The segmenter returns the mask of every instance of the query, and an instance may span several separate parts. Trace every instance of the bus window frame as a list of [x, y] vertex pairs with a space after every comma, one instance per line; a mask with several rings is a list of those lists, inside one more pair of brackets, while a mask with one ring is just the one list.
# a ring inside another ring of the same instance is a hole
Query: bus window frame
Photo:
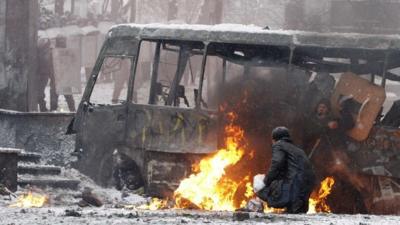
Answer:
[[[113, 42], [120, 41], [128, 41], [130, 42], [135, 40], [135, 38], [120, 38], [118, 39], [107, 39], [104, 44], [99, 54], [99, 57], [91, 73], [90, 78], [87, 84], [89, 88], [86, 89], [83, 96], [84, 102], [88, 105], [94, 105], [90, 101], [98, 78], [103, 65], [104, 65], [105, 59], [113, 57], [118, 58], [124, 59], [129, 58], [131, 62], [131, 66], [130, 71], [128, 82], [128, 89], [126, 98], [125, 98], [128, 103], [131, 97], [129, 93], [130, 93], [131, 78], [134, 76], [133, 70], [136, 66], [137, 57], [140, 52], [140, 43], [136, 45], [132, 45], [132, 50], [137, 54], [112, 54], [108, 53], [112, 47]], [[105, 105], [103, 104], [95, 104], [98, 105]]]
[[[187, 109], [200, 109], [201, 98], [201, 94], [203, 86], [205, 69], [208, 53], [208, 43], [200, 42], [205, 46], [201, 49], [194, 49], [190, 43], [186, 43], [183, 41], [176, 40], [180, 49], [168, 49], [165, 44], [172, 40], [164, 40], [160, 39], [156, 40], [148, 39], [142, 39], [141, 42], [145, 41], [154, 42], [156, 43], [155, 52], [152, 62], [151, 82], [150, 87], [150, 93], [148, 101], [148, 105], [156, 105], [156, 93], [155, 95], [156, 86], [159, 74], [159, 68], [161, 53], [161, 49], [168, 51], [175, 51], [179, 53], [178, 60], [175, 73], [171, 84], [170, 91], [168, 94], [167, 102], [163, 106], [167, 107], [171, 107], [182, 108], [174, 105], [174, 100], [177, 93], [178, 88], [191, 56], [202, 53], [202, 58], [200, 74], [200, 78], [198, 88], [199, 92], [198, 96], [194, 100], [195, 106]], [[137, 59], [141, 56], [139, 51]]]

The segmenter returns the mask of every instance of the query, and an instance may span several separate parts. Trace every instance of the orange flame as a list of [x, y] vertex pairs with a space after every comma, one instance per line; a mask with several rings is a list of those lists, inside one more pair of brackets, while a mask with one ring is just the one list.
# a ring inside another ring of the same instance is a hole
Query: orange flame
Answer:
[[[155, 198], [148, 204], [138, 208], [141, 209], [153, 210], [171, 208], [201, 209], [206, 210], [233, 211], [241, 207], [246, 207], [247, 201], [255, 196], [252, 185], [250, 181], [250, 175], [235, 180], [227, 174], [227, 169], [237, 164], [243, 157], [246, 151], [251, 160], [254, 156], [254, 151], [250, 151], [246, 149], [247, 143], [244, 137], [244, 131], [241, 127], [234, 124], [234, 122], [237, 118], [237, 114], [233, 112], [229, 112], [225, 114], [229, 122], [225, 129], [225, 145], [214, 154], [201, 160], [198, 164], [192, 165], [193, 174], [180, 182], [179, 187], [175, 190], [174, 195], [175, 204], [173, 207], [168, 200], [162, 200]], [[334, 178], [328, 177], [321, 184], [321, 188], [317, 193], [313, 193], [312, 198], [310, 198], [308, 213], [326, 212], [330, 212], [330, 208], [325, 202], [327, 197], [330, 193], [334, 182]], [[277, 209], [268, 207], [264, 202], [264, 212], [269, 213], [282, 213], [285, 209]], [[225, 107], [221, 104], [220, 111], [224, 111]]]
[[33, 194], [30, 190], [28, 193], [25, 193], [17, 198], [16, 202], [10, 205], [10, 207], [17, 208], [36, 208], [43, 207], [48, 201], [49, 200], [47, 196], [34, 193]]
[[[165, 200], [156, 198], [152, 198], [150, 202], [146, 204], [138, 206], [139, 207], [133, 207], [131, 208], [146, 210], [153, 210], [164, 209], [168, 208], [168, 199]], [[131, 207], [127, 207], [125, 208], [129, 208]]]
[[[243, 182], [235, 182], [227, 177], [225, 177], [225, 169], [229, 166], [233, 165], [239, 161], [243, 155], [243, 149], [239, 148], [238, 145], [228, 143], [229, 138], [227, 138], [227, 148], [219, 151], [213, 156], [202, 160], [198, 166], [198, 174], [193, 174], [188, 178], [183, 180], [178, 188], [175, 192], [175, 208], [195, 208], [207, 210], [220, 210], [233, 211], [238, 208], [234, 203], [234, 196], [239, 186], [245, 184], [244, 198], [239, 207], [245, 207], [248, 200], [254, 197], [254, 193], [253, 188], [248, 175], [244, 178]], [[309, 200], [309, 207], [308, 214], [323, 213], [329, 213], [332, 211], [326, 201], [332, 190], [335, 181], [333, 177], [327, 177], [321, 183], [318, 191], [313, 192]], [[156, 198], [153, 198], [150, 203], [136, 208], [138, 209], [153, 210], [171, 208], [168, 201]], [[285, 209], [270, 208], [264, 201], [264, 213], [284, 213]]]
[[242, 208], [246, 207], [247, 203], [247, 201], [253, 197], [254, 195], [253, 186], [252, 188], [252, 183], [250, 181], [250, 177], [248, 176], [246, 176], [244, 180], [245, 184], [245, 188], [246, 188], [244, 195], [245, 199], [243, 199], [240, 205], [240, 208]]
[[225, 147], [219, 150], [213, 156], [202, 159], [196, 168], [197, 169], [197, 173], [191, 175], [187, 178], [181, 181], [180, 185], [174, 193], [176, 208], [187, 208], [191, 205], [200, 209], [211, 210], [226, 210], [231, 211], [236, 209], [234, 202], [235, 193], [241, 183], [235, 181], [225, 176], [227, 168], [236, 164], [243, 156], [245, 151], [243, 146], [244, 136], [244, 132], [239, 126], [233, 125], [233, 121], [236, 119], [237, 115], [231, 112], [226, 114], [230, 122], [225, 128]]
[[309, 200], [309, 208], [308, 213], [310, 214], [314, 213], [323, 212], [329, 213], [332, 211], [326, 202], [327, 198], [330, 194], [335, 181], [333, 177], [326, 177], [321, 183], [320, 188], [318, 192], [314, 192]]

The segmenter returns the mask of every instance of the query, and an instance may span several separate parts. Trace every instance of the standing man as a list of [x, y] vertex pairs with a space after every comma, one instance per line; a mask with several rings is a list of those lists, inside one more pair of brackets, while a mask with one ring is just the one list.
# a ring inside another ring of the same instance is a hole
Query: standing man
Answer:
[[[47, 112], [48, 110], [46, 106], [45, 95], [45, 89], [50, 79], [50, 101], [51, 103], [58, 97], [56, 93], [54, 82], [54, 71], [53, 67], [51, 41], [47, 38], [41, 38], [38, 42], [38, 58], [37, 56], [38, 64], [38, 69], [39, 79], [38, 84], [39, 82], [38, 100], [39, 108], [41, 112]], [[55, 110], [52, 104], [50, 104], [51, 106], [50, 110]]]
[[286, 127], [277, 127], [272, 132], [272, 156], [271, 165], [264, 179], [265, 187], [256, 193], [258, 197], [267, 202], [270, 207], [279, 208], [286, 208], [287, 213], [306, 213], [308, 210], [308, 204], [309, 198], [314, 186], [315, 181], [315, 177], [312, 166], [303, 150], [297, 147], [292, 143], [289, 131]]
[[[60, 49], [65, 50], [62, 55], [66, 57], [67, 58], [69, 58], [71, 54], [70, 49], [67, 49], [67, 41], [66, 37], [60, 35], [56, 37], [55, 44], [55, 49], [61, 51]], [[57, 75], [55, 65], [56, 64], [54, 58], [60, 57], [60, 55], [56, 55], [56, 56], [51, 58], [51, 59], [53, 66], [53, 78], [50, 83], [51, 88], [55, 90], [59, 90], [58, 85], [61, 81], [62, 77], [59, 76], [61, 75], [55, 76]], [[72, 93], [66, 93], [68, 94], [63, 94], [67, 103], [70, 112], [74, 112], [76, 110], [75, 105], [75, 101], [74, 101]], [[55, 97], [51, 101], [51, 111], [54, 111], [58, 109], [58, 94], [59, 93], [55, 92]], [[58, 74], [60, 74], [60, 71], [58, 71]], [[58, 60], [63, 60], [59, 58]], [[72, 65], [67, 65], [70, 66]]]

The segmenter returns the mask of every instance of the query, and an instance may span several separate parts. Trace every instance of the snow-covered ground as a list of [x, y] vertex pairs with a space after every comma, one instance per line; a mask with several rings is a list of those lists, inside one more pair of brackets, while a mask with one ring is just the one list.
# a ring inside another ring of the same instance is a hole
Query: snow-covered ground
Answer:
[[[400, 217], [390, 216], [350, 215], [328, 215], [324, 214], [318, 215], [300, 215], [258, 214], [240, 215], [228, 212], [220, 212], [216, 213], [192, 211], [166, 211], [168, 210], [151, 211], [120, 209], [103, 207], [99, 208], [88, 208], [66, 207], [27, 209], [19, 209], [2, 206], [0, 209], [1, 224], [8, 225], [31, 225], [35, 224], [46, 225], [86, 224], [95, 225], [150, 224], [158, 224], [162, 225], [173, 224], [245, 224], [271, 224], [276, 225], [280, 224], [295, 225], [304, 225], [308, 224], [329, 225], [337, 224], [344, 225], [365, 225], [369, 224], [390, 225], [400, 224]], [[67, 209], [74, 215], [67, 216]]]
[[[95, 225], [112, 225], [135, 224], [173, 225], [178, 224], [209, 224], [214, 225], [221, 224], [239, 224], [248, 225], [252, 224], [293, 225], [369, 225], [377, 224], [382, 225], [393, 225], [400, 224], [400, 216], [353, 215], [323, 214], [304, 214], [300, 215], [226, 212], [212, 212], [192, 210], [139, 210], [138, 206], [142, 205], [151, 200], [129, 191], [120, 192], [114, 189], [108, 189], [97, 186], [92, 180], [73, 169], [64, 169], [62, 174], [67, 177], [79, 179], [81, 182], [78, 189], [90, 188], [95, 195], [105, 204], [101, 207], [79, 207], [78, 203], [81, 199], [81, 191], [70, 191], [58, 189], [48, 189], [42, 190], [34, 188], [31, 189], [34, 193], [45, 194], [49, 197], [48, 203], [42, 208], [31, 208], [25, 209], [8, 207], [16, 201], [15, 197], [0, 196], [0, 225]], [[16, 194], [18, 196], [28, 190], [20, 188]]]

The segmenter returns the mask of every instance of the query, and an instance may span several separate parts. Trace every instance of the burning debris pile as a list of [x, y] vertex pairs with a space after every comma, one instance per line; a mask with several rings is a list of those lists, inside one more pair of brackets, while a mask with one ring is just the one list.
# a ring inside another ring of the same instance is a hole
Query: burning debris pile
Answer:
[[49, 203], [49, 197], [46, 195], [41, 194], [32, 192], [33, 191], [29, 191], [26, 193], [24, 193], [17, 198], [15, 203], [11, 204], [10, 207], [19, 208], [38, 208], [42, 207], [46, 204]]
[[[225, 129], [225, 146], [212, 156], [202, 159], [199, 164], [194, 166], [194, 173], [182, 181], [174, 194], [175, 201], [178, 208], [186, 208], [195, 206], [196, 208], [208, 210], [234, 210], [239, 207], [236, 204], [238, 196], [237, 195], [242, 189], [246, 190], [246, 187], [251, 187], [248, 176], [242, 177], [238, 180], [226, 176], [226, 170], [230, 167], [235, 166], [238, 161], [242, 159], [246, 151], [245, 149], [246, 145], [244, 138], [244, 131], [238, 126], [233, 124], [238, 115], [232, 112], [226, 114], [229, 122]], [[247, 198], [245, 193], [242, 198]], [[247, 199], [240, 199], [240, 200], [244, 201]]]
[[20, 186], [17, 192], [1, 192], [0, 188], [0, 205], [6, 208], [14, 209], [17, 208], [25, 209], [40, 208], [47, 208], [51, 209], [64, 208], [74, 209], [74, 208], [82, 210], [86, 207], [89, 211], [94, 208], [122, 208], [122, 206], [130, 204], [134, 205], [142, 204], [147, 200], [143, 197], [126, 191], [127, 190], [122, 191], [101, 187], [95, 184], [91, 179], [74, 169], [64, 169], [62, 173], [66, 178], [74, 177], [76, 179], [80, 180], [81, 182], [76, 189], [70, 189], [68, 186], [64, 187], [60, 186], [56, 187], [48, 186], [39, 186], [29, 185], [24, 187]]
[[[225, 139], [224, 146], [214, 154], [203, 159], [192, 167], [193, 172], [188, 178], [183, 179], [174, 193], [173, 200], [153, 198], [148, 204], [137, 207], [139, 209], [153, 210], [173, 208], [178, 209], [196, 209], [216, 211], [233, 211], [246, 206], [247, 202], [255, 196], [250, 178], [251, 176], [250, 171], [233, 175], [231, 171], [237, 171], [238, 162], [242, 160], [247, 156], [250, 161], [254, 156], [254, 151], [248, 149], [248, 145], [245, 136], [244, 130], [234, 122], [237, 120], [237, 114], [233, 112], [229, 112], [224, 114], [228, 122], [224, 129]], [[329, 195], [334, 184], [334, 178], [328, 177], [320, 184], [320, 189], [315, 191], [310, 199], [309, 208], [308, 213], [331, 212], [330, 208], [326, 202], [327, 195]], [[270, 208], [264, 202], [264, 212], [269, 212], [279, 213], [284, 210]]]
[[168, 200], [153, 199], [147, 206], [141, 206], [138, 208], [153, 210], [165, 208], [190, 209], [215, 210], [222, 211], [232, 211], [242, 206], [253, 196], [249, 175], [234, 177], [227, 176], [227, 170], [232, 169], [244, 156], [246, 152], [246, 142], [244, 138], [244, 130], [239, 126], [235, 125], [235, 121], [237, 117], [236, 113], [230, 112], [226, 114], [226, 119], [229, 121], [224, 130], [225, 136], [225, 142], [223, 147], [214, 154], [203, 159], [197, 164], [193, 165], [193, 173], [187, 178], [181, 181], [179, 187], [175, 190], [173, 203], [171, 205]]

